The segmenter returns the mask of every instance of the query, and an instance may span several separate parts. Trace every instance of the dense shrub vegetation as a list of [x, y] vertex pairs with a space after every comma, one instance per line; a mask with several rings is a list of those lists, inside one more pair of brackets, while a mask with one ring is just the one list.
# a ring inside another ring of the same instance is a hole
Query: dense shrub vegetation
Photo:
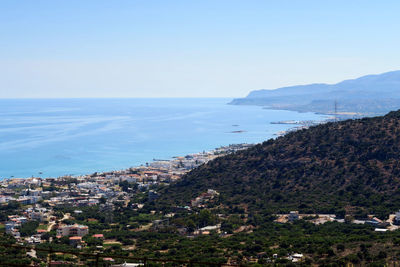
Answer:
[[193, 198], [209, 188], [214, 189], [221, 193], [220, 199], [223, 204], [231, 208], [243, 206], [255, 212], [270, 212], [274, 213], [294, 209], [304, 212], [339, 213], [373, 213], [381, 217], [400, 209], [400, 111], [381, 117], [359, 119], [326, 124], [290, 133], [275, 140], [270, 140], [244, 151], [216, 159], [192, 171], [176, 184], [165, 189], [162, 198], [158, 201], [160, 205], [180, 204], [185, 205]]

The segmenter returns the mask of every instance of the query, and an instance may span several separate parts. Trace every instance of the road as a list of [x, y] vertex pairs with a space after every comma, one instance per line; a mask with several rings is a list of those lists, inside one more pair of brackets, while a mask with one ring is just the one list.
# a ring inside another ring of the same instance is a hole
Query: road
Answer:
[[[52, 221], [48, 224], [47, 231], [48, 232], [50, 232], [55, 224], [56, 224], [56, 221]], [[60, 221], [61, 222], [70, 218], [70, 213], [66, 213], [62, 215], [64, 216], [63, 217]]]

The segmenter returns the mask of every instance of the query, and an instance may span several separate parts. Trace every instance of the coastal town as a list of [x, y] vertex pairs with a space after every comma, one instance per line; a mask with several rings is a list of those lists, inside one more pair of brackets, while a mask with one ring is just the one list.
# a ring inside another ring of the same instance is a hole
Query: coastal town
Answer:
[[[76, 223], [76, 218], [84, 215], [85, 210], [95, 207], [99, 207], [106, 213], [111, 214], [118, 206], [136, 211], [142, 209], [144, 205], [141, 200], [151, 201], [158, 198], [158, 193], [155, 189], [177, 181], [189, 171], [218, 157], [222, 156], [251, 147], [253, 144], [234, 144], [199, 153], [176, 157], [165, 160], [155, 160], [144, 165], [123, 170], [113, 171], [80, 176], [66, 176], [55, 178], [45, 178], [37, 177], [4, 179], [0, 181], [0, 203], [2, 210], [0, 221], [0, 229], [14, 238], [21, 245], [49, 243], [57, 239], [66, 239], [66, 243], [73, 248], [81, 249], [89, 244], [82, 239], [89, 236], [100, 241], [104, 241], [104, 235], [93, 230], [90, 226]], [[219, 193], [211, 189], [191, 201], [191, 206], [177, 207], [187, 210], [204, 207], [206, 203], [219, 195]], [[151, 217], [158, 220], [149, 221], [149, 226], [158, 229], [165, 226], [165, 218], [173, 217], [173, 213], [162, 216], [156, 215]], [[200, 227], [193, 233], [197, 235], [208, 233], [212, 230], [220, 230], [217, 226]], [[70, 207], [72, 212], [64, 213], [59, 211], [64, 207]], [[137, 225], [139, 231], [143, 225]], [[133, 192], [139, 192], [136, 196]], [[149, 212], [154, 215], [154, 211]]]

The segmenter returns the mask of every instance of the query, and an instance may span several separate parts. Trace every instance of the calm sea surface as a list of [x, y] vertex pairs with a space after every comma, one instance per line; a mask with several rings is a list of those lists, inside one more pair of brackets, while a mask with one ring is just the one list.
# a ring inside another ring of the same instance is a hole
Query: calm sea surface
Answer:
[[[224, 145], [239, 143], [257, 143], [274, 137], [274, 133], [293, 127], [289, 125], [269, 124], [273, 121], [286, 120], [322, 120], [324, 116], [308, 113], [268, 110], [253, 106], [234, 106], [225, 104], [232, 99], [206, 99], [46, 99], [0, 100], [0, 178], [37, 176], [42, 171], [42, 177], [55, 177], [68, 174], [75, 175], [127, 168], [150, 162], [154, 159], [163, 159], [211, 149]], [[241, 133], [232, 133], [232, 131], [245, 131]]]

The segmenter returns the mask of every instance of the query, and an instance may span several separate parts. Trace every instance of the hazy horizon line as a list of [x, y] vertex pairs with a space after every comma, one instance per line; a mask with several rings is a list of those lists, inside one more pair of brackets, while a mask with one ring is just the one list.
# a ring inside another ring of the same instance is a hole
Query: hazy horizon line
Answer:
[[214, 96], [206, 97], [188, 97], [184, 96], [180, 97], [181, 96], [173, 97], [113, 97], [109, 96], [111, 97], [12, 97], [8, 98], [0, 97], [0, 100], [41, 100], [62, 99], [178, 99], [228, 99], [238, 98], [236, 97], [212, 97]]

